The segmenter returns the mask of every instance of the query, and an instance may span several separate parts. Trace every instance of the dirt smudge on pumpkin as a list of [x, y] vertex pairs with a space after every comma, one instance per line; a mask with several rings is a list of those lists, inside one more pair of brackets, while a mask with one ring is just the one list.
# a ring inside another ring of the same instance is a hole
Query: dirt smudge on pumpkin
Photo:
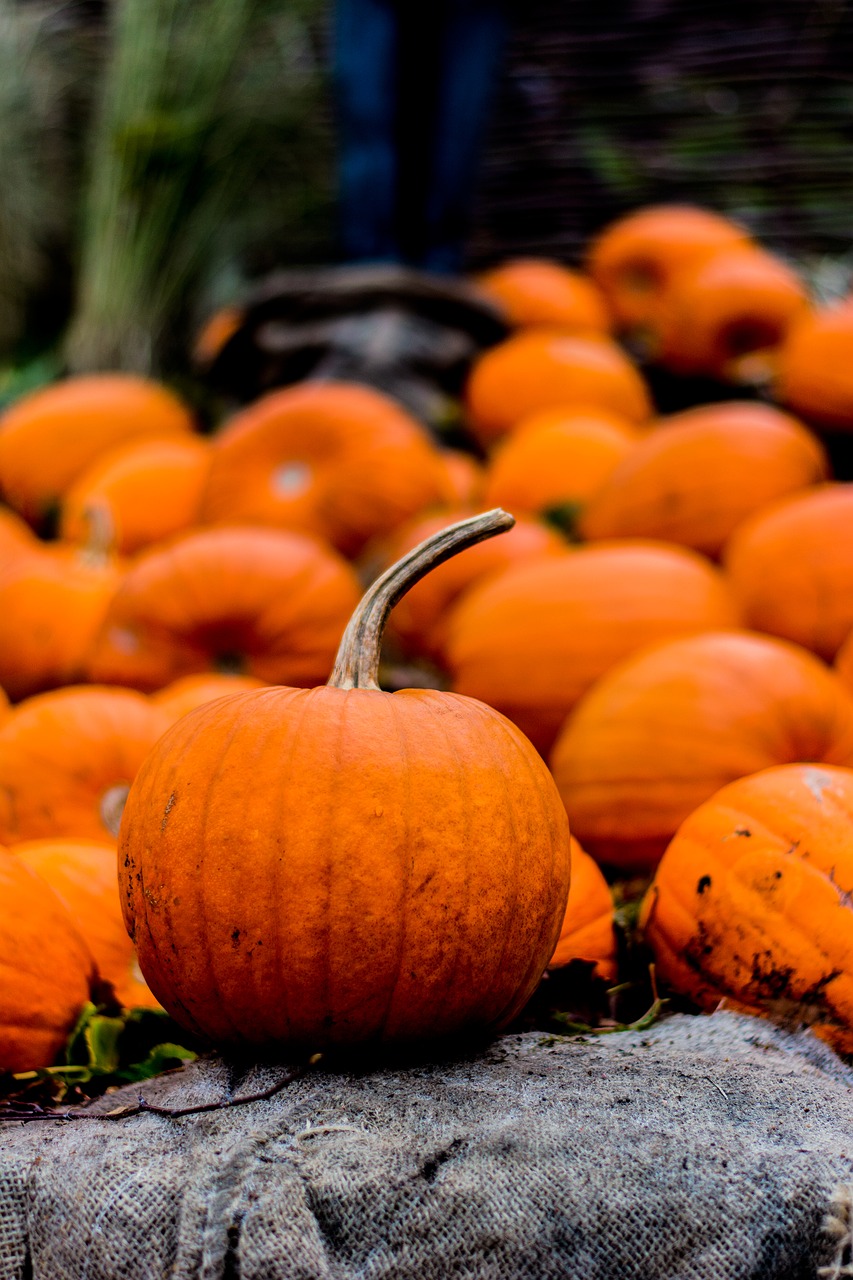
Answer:
[[241, 933], [239, 928], [235, 927], [231, 934], [231, 940], [232, 946], [235, 950], [239, 950]]
[[173, 790], [168, 798], [164, 811], [160, 826], [161, 832], [164, 832], [166, 827], [171, 810], [175, 802], [176, 796], [175, 792]]
[[823, 803], [824, 792], [831, 789], [833, 779], [825, 772], [816, 768], [807, 768], [802, 771], [802, 782], [819, 804]]
[[711, 876], [706, 874], [701, 877], [698, 882], [696, 891], [700, 896], [704, 894], [707, 889], [711, 888], [712, 884]]

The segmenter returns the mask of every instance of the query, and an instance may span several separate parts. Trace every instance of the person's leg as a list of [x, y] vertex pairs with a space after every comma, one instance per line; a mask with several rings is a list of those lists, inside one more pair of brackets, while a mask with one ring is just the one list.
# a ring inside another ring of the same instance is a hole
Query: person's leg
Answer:
[[339, 213], [341, 246], [344, 258], [351, 261], [397, 261], [400, 255], [396, 229], [397, 184], [396, 133], [398, 58], [398, 17], [394, 0], [336, 0], [334, 24], [334, 78], [338, 133]]
[[425, 212], [425, 245], [419, 266], [437, 272], [456, 272], [461, 269], [463, 248], [480, 150], [503, 51], [507, 24], [505, 5], [497, 0], [449, 0], [439, 8], [445, 16], [434, 129], [434, 147], [430, 168], [430, 181]]

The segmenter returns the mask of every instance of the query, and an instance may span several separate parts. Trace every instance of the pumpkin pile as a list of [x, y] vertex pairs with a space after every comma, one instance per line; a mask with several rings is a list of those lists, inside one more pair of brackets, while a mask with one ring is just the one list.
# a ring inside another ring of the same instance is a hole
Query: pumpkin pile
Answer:
[[[530, 257], [497, 265], [474, 280], [511, 331], [473, 364], [451, 449], [389, 397], [365, 385], [308, 381], [269, 391], [206, 431], [179, 397], [154, 381], [118, 373], [68, 378], [19, 398], [0, 419], [0, 1071], [21, 1072], [54, 1064], [87, 1001], [109, 1012], [159, 1006], [200, 1042], [299, 1054], [489, 1033], [518, 1019], [533, 994], [581, 966], [613, 1023], [612, 990], [631, 987], [652, 960], [660, 988], [690, 1008], [734, 1007], [805, 1022], [844, 1053], [853, 1046], [853, 530], [853, 481], [838, 442], [853, 429], [853, 301], [816, 302], [803, 275], [733, 222], [709, 210], [664, 205], [638, 210], [599, 232], [581, 270]], [[653, 390], [662, 369], [683, 399], [660, 413]]]

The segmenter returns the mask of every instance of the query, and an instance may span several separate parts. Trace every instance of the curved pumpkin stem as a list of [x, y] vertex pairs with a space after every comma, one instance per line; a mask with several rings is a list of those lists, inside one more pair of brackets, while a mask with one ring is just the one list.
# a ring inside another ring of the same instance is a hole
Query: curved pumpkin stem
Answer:
[[378, 676], [382, 638], [388, 615], [401, 598], [426, 574], [464, 549], [513, 528], [515, 517], [500, 509], [495, 509], [459, 522], [440, 531], [417, 546], [380, 576], [366, 592], [350, 621], [343, 636], [328, 685], [340, 689], [379, 689]]

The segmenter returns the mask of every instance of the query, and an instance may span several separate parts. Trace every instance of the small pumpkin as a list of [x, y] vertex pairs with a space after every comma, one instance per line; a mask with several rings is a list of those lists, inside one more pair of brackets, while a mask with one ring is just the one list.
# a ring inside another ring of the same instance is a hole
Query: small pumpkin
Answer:
[[448, 502], [450, 506], [467, 507], [472, 509], [480, 502], [484, 480], [484, 468], [471, 454], [458, 449], [441, 449], [438, 454], [444, 469]]
[[16, 1072], [52, 1066], [90, 996], [96, 974], [94, 961], [69, 912], [45, 882], [8, 850], [0, 849], [0, 1071]]
[[849, 837], [853, 818], [853, 769], [793, 763], [740, 778], [719, 790], [684, 821], [663, 857], [642, 908], [640, 923], [654, 952], [658, 978], [710, 1011], [722, 1001], [746, 1011], [810, 1024], [814, 1033], [841, 1052], [853, 1053], [853, 846]]
[[150, 695], [151, 701], [163, 711], [173, 721], [204, 704], [232, 693], [263, 687], [264, 682], [253, 676], [222, 672], [201, 672], [181, 677]]
[[0, 840], [8, 844], [44, 837], [73, 836], [97, 840], [115, 839], [127, 790], [147, 752], [171, 723], [169, 717], [141, 694], [120, 688], [71, 687], [37, 695], [19, 704], [0, 725]]
[[795, 641], [831, 662], [853, 626], [853, 484], [832, 484], [790, 495], [751, 516], [736, 528], [725, 548], [724, 565], [733, 591], [740, 604], [747, 626]]
[[611, 890], [599, 866], [572, 836], [571, 841], [571, 884], [560, 936], [548, 966], [549, 971], [562, 968], [574, 960], [581, 960], [595, 964], [595, 975], [608, 982], [615, 979], [617, 970], [617, 948], [614, 927], [614, 905]]
[[587, 257], [588, 272], [603, 291], [618, 328], [627, 331], [647, 329], [655, 324], [663, 298], [674, 276], [687, 267], [708, 258], [721, 249], [750, 244], [750, 239], [746, 231], [730, 220], [710, 210], [688, 205], [665, 204], [644, 207], [610, 223], [591, 240]]
[[191, 673], [230, 671], [254, 676], [266, 682], [310, 685], [330, 672], [339, 635], [360, 592], [353, 568], [330, 548], [313, 538], [283, 530], [222, 526], [188, 531], [141, 553], [127, 572], [110, 603], [90, 651], [87, 666], [88, 678], [98, 683], [126, 685], [149, 692]]
[[637, 654], [607, 674], [587, 694], [564, 725], [551, 753], [551, 767], [577, 836], [596, 858], [627, 871], [646, 871], [654, 866], [681, 821], [725, 782], [766, 767], [800, 760], [847, 765], [853, 763], [853, 699], [829, 670], [812, 655], [792, 644], [747, 633], [711, 633], [669, 642]]
[[371, 387], [345, 383], [305, 382], [269, 393], [231, 418], [212, 440], [210, 469], [202, 501], [201, 521], [211, 524], [255, 524], [298, 531], [325, 539], [348, 557], [357, 556], [372, 537], [383, 535], [424, 508], [444, 501], [449, 492], [442, 459], [417, 421], [389, 397]]
[[552, 260], [540, 258], [517, 258], [505, 261], [476, 277], [475, 285], [500, 307], [509, 323], [514, 327], [544, 326], [570, 331], [607, 333], [611, 327], [606, 303], [597, 285], [587, 277]]
[[69, 487], [96, 458], [122, 442], [143, 437], [185, 437], [193, 431], [193, 421], [186, 407], [171, 391], [157, 383], [134, 375], [121, 373], [100, 373], [68, 378], [23, 396], [0, 416], [0, 489], [6, 501], [35, 526], [54, 511]]
[[518, 332], [482, 355], [472, 369], [465, 391], [470, 429], [483, 446], [488, 447], [537, 410], [569, 406], [596, 407], [641, 424], [651, 416], [652, 407], [643, 378], [619, 346], [605, 337], [530, 330]]
[[129, 555], [182, 531], [197, 523], [202, 494], [209, 464], [209, 444], [201, 437], [133, 441], [105, 453], [83, 472], [65, 494], [61, 505], [60, 534], [63, 540], [80, 545], [89, 539], [91, 512], [96, 508], [107, 512], [113, 531], [113, 544], [118, 553]]
[[653, 537], [689, 546], [710, 556], [717, 556], [739, 522], [776, 499], [827, 480], [830, 466], [821, 443], [803, 424], [769, 405], [745, 401], [696, 407], [665, 418], [612, 468], [577, 519], [581, 535], [592, 540], [623, 537]]
[[823, 307], [802, 315], [789, 328], [776, 360], [774, 391], [776, 398], [809, 421], [829, 429], [846, 430], [853, 428], [853, 299], [847, 299], [830, 307]]
[[142, 1007], [155, 1008], [159, 1005], [137, 971], [135, 952], [124, 925], [118, 889], [115, 843], [64, 838], [30, 840], [9, 847], [9, 852], [38, 875], [49, 886], [69, 912], [95, 960], [100, 978], [110, 983], [120, 1003], [129, 1008]]
[[569, 883], [569, 833], [564, 811], [547, 769], [517, 729], [482, 703], [434, 690], [380, 691], [376, 680], [383, 621], [396, 599], [436, 561], [512, 523], [503, 512], [455, 525], [409, 555], [372, 586], [348, 626], [329, 685], [313, 689], [271, 688], [232, 696], [196, 710], [172, 727], [149, 756], [131, 791], [120, 832], [119, 865], [124, 914], [146, 979], [167, 1010], [183, 1025], [213, 1042], [293, 1054], [349, 1045], [408, 1042], [490, 1030], [507, 1024], [532, 993], [554, 948], [563, 918]]
[[449, 615], [446, 654], [455, 690], [489, 703], [512, 719], [544, 754], [549, 751], [566, 716], [584, 694], [605, 672], [641, 648], [674, 637], [737, 626], [739, 616], [723, 575], [696, 553], [668, 545], [627, 541], [581, 547], [567, 555], [540, 560], [510, 568], [471, 589]]

